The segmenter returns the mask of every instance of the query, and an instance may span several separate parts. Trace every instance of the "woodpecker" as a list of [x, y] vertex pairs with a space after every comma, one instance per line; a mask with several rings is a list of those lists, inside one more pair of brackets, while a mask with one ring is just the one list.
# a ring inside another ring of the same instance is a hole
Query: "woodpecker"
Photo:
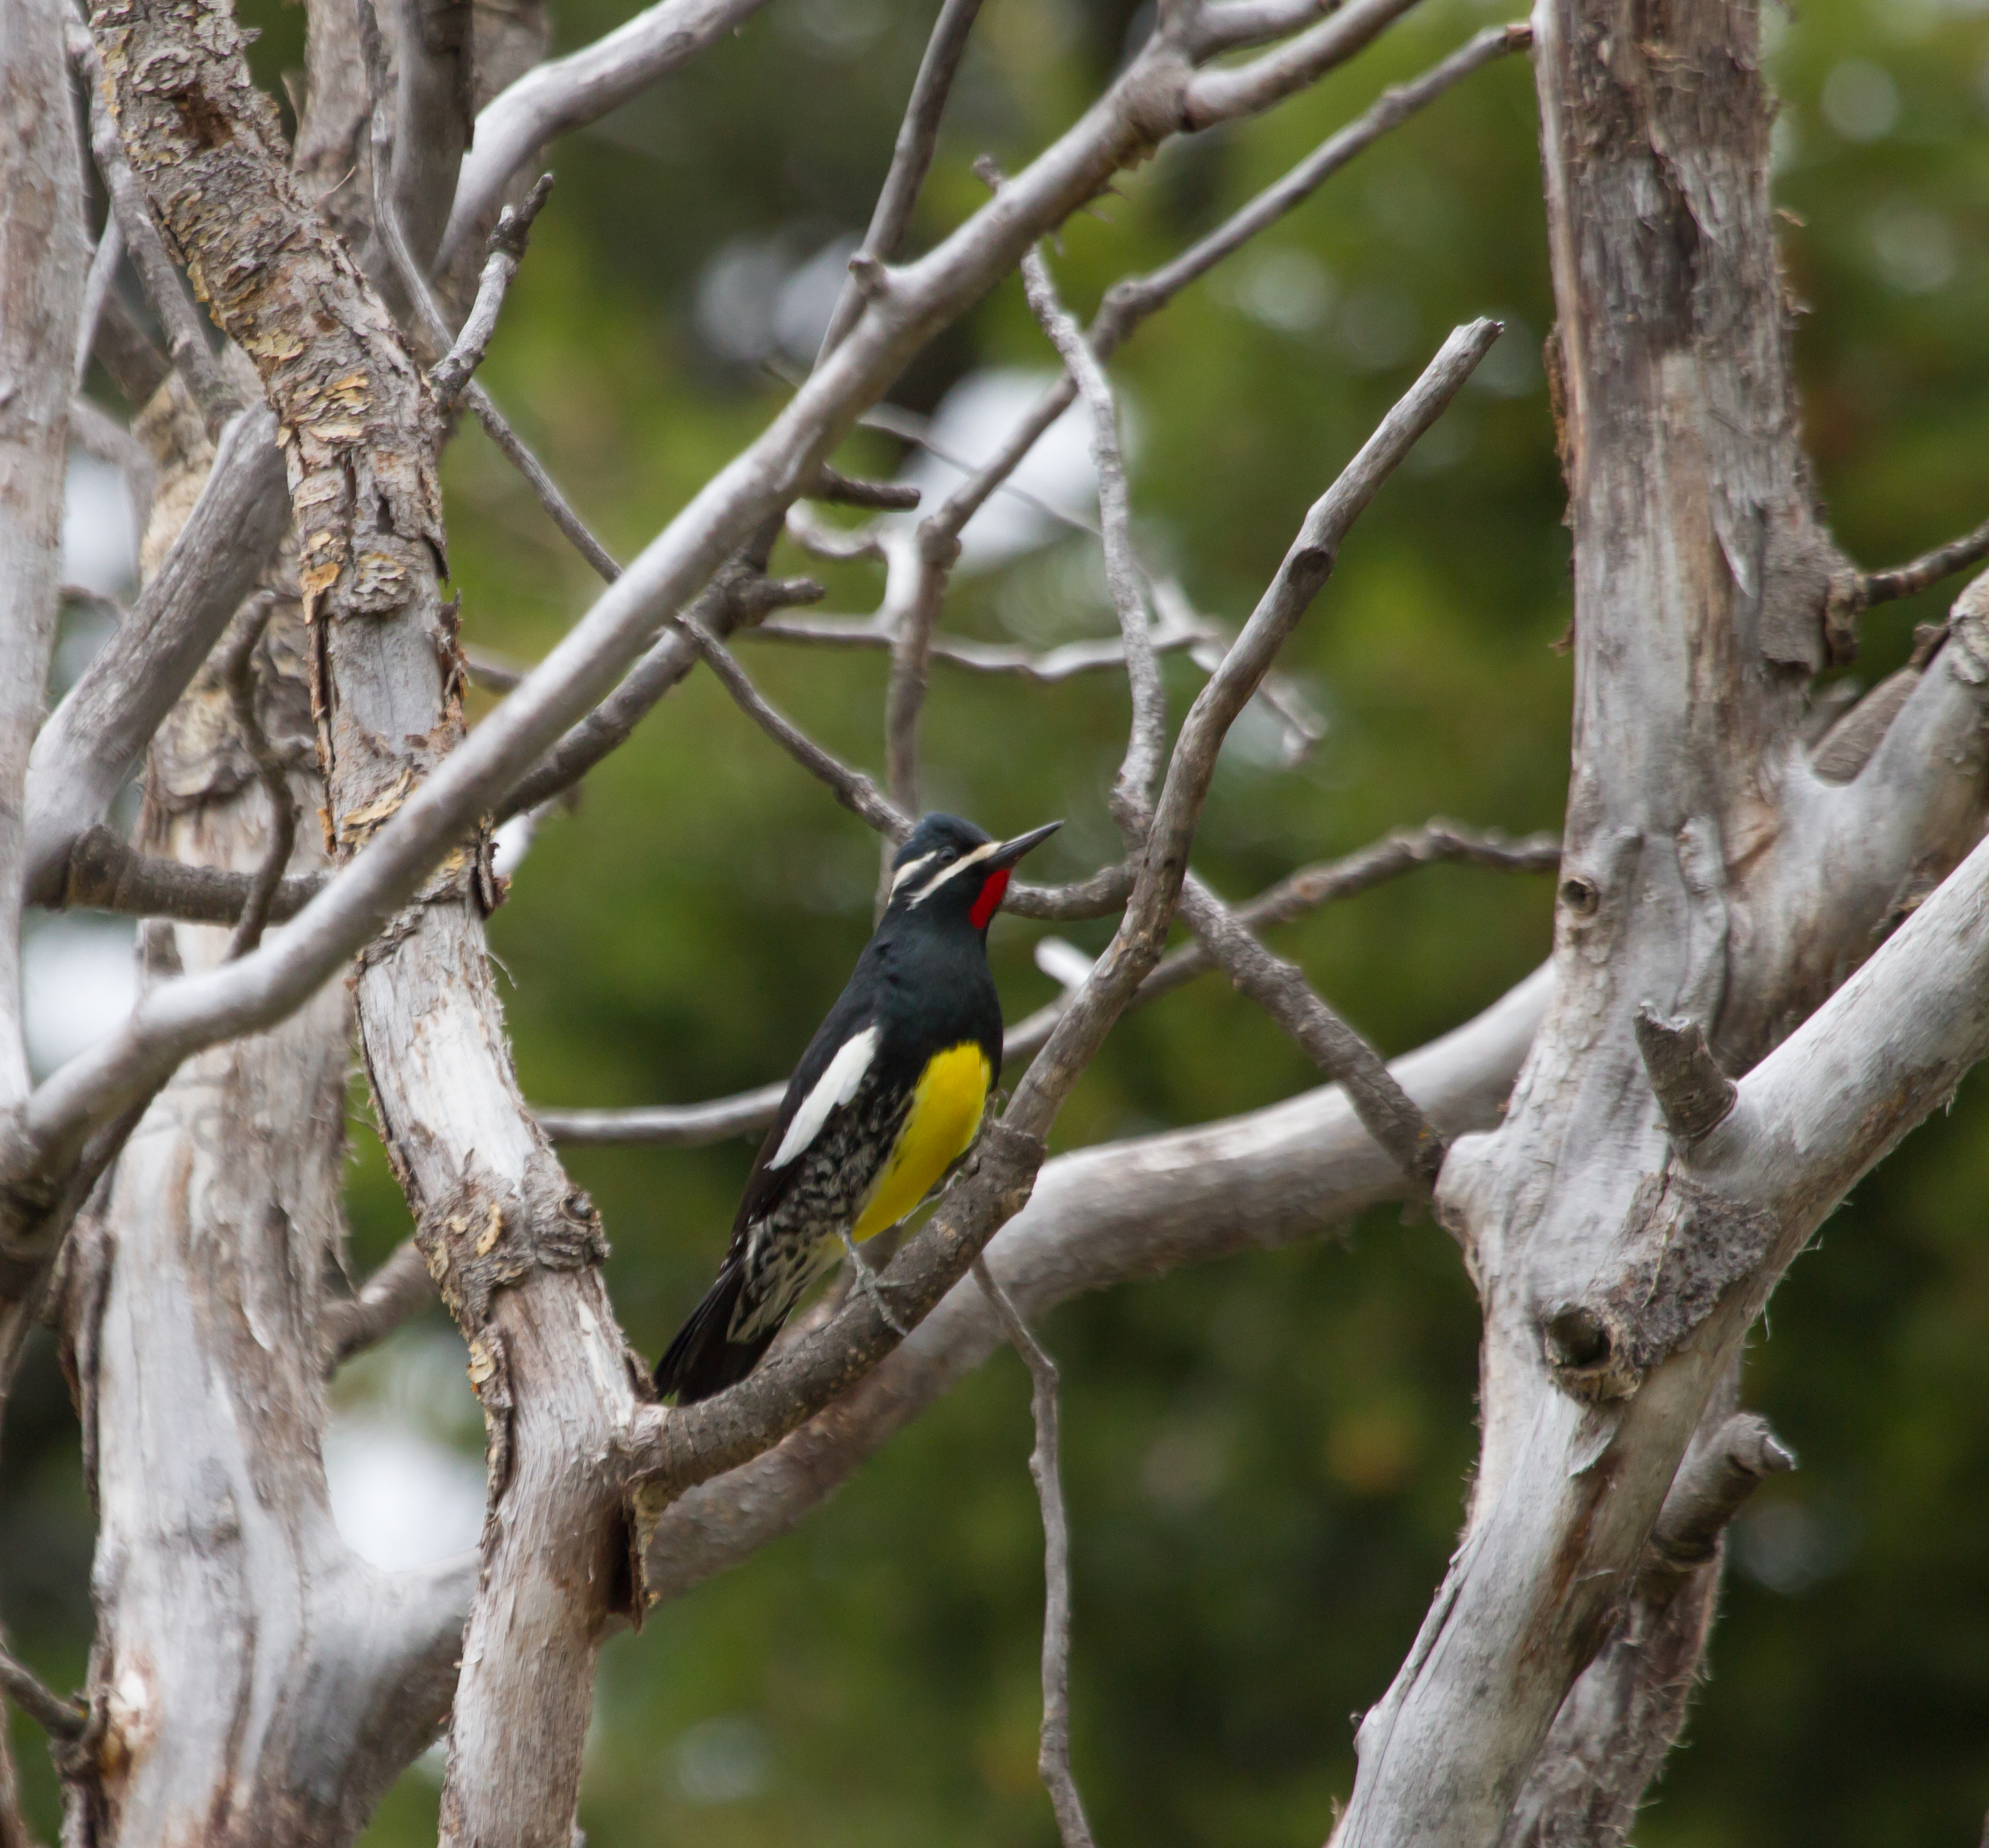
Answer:
[[956, 816], [926, 815], [895, 855], [887, 906], [846, 987], [803, 1054], [747, 1180], [727, 1252], [714, 1284], [675, 1338], [655, 1371], [658, 1390], [686, 1406], [737, 1383], [756, 1366], [802, 1295], [845, 1252], [865, 1277], [853, 1246], [902, 1221], [974, 1142], [1001, 1056], [1002, 1019], [986, 952], [986, 933], [1018, 860], [1062, 824], [1055, 821], [1004, 842]]

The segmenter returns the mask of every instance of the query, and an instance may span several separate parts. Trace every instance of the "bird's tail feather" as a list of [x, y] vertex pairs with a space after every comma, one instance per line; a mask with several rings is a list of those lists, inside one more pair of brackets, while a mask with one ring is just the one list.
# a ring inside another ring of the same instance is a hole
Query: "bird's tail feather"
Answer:
[[747, 1376], [764, 1354], [778, 1332], [779, 1322], [744, 1341], [730, 1340], [727, 1334], [744, 1287], [744, 1269], [729, 1261], [723, 1266], [713, 1286], [679, 1332], [655, 1370], [655, 1383], [660, 1395], [675, 1394], [679, 1406], [688, 1405], [712, 1396]]

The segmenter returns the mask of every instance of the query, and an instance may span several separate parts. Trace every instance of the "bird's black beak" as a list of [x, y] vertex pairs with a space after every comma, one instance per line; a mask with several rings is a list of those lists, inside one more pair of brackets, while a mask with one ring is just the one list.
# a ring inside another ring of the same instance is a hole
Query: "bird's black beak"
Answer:
[[1062, 827], [1062, 821], [1059, 819], [1004, 842], [988, 856], [986, 863], [991, 868], [1012, 868], [1022, 858]]

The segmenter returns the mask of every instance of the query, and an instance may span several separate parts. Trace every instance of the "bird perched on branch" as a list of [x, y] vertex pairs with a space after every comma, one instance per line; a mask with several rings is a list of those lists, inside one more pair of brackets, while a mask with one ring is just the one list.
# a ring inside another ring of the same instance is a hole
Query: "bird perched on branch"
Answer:
[[804, 1054], [751, 1171], [719, 1276], [656, 1369], [657, 1388], [686, 1405], [731, 1386], [753, 1370], [809, 1285], [845, 1254], [861, 1285], [875, 1289], [854, 1246], [905, 1219], [974, 1141], [1001, 1054], [1002, 1019], [986, 953], [986, 932], [1018, 860], [1062, 824], [1055, 822], [1002, 842], [957, 816], [927, 815], [894, 857], [889, 903], [846, 987]]

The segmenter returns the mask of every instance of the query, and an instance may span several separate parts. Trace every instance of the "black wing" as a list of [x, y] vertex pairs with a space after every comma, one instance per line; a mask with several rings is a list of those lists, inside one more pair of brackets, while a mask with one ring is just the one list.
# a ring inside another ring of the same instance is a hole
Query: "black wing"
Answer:
[[[837, 1054], [853, 1037], [876, 1024], [876, 998], [873, 986], [860, 979], [867, 973], [861, 963], [857, 973], [812, 1039], [792, 1076], [776, 1117], [757, 1155], [735, 1219], [731, 1249], [741, 1251], [750, 1226], [774, 1210], [801, 1166], [798, 1156], [777, 1169], [770, 1166], [801, 1105], [813, 1091]], [[839, 1120], [847, 1106], [839, 1106], [825, 1120], [818, 1137]]]

